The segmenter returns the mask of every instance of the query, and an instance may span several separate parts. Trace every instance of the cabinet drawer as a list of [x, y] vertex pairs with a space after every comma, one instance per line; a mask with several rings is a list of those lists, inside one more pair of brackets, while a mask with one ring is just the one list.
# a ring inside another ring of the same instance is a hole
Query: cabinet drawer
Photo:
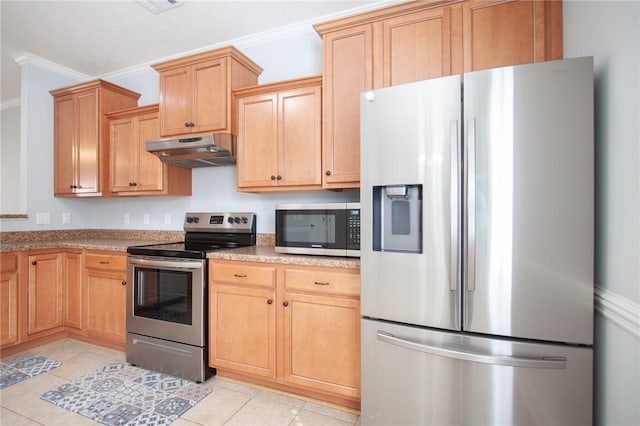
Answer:
[[323, 270], [285, 269], [285, 286], [287, 290], [309, 291], [345, 295], [360, 295], [360, 275], [355, 273], [335, 272]]
[[94, 254], [85, 254], [85, 269], [91, 269], [113, 271], [126, 271], [127, 263], [126, 256], [118, 255]]
[[271, 287], [275, 287], [276, 268], [268, 266], [249, 265], [236, 263], [232, 264], [214, 262], [210, 264], [210, 282], [221, 282], [237, 284], [242, 284]]

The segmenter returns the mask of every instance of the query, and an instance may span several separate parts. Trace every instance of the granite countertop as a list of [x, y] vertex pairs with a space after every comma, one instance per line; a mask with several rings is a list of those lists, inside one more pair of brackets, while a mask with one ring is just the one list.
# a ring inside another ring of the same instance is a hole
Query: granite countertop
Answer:
[[[136, 245], [155, 244], [179, 241], [183, 241], [183, 236], [180, 232], [142, 231], [82, 230], [84, 231], [26, 231], [18, 233], [2, 233], [2, 239], [0, 243], [0, 252], [53, 249], [75, 249], [102, 250], [126, 253], [127, 247]], [[230, 260], [288, 264], [297, 265], [351, 268], [360, 269], [360, 258], [284, 254], [275, 252], [272, 235], [262, 235], [258, 236], [258, 245], [248, 247], [224, 250], [208, 253], [207, 258]]]
[[335, 267], [360, 269], [360, 258], [306, 255], [297, 255], [277, 253], [273, 245], [257, 245], [248, 247], [224, 250], [208, 253], [207, 258], [212, 259], [217, 259], [274, 263], [310, 266], [316, 266]]

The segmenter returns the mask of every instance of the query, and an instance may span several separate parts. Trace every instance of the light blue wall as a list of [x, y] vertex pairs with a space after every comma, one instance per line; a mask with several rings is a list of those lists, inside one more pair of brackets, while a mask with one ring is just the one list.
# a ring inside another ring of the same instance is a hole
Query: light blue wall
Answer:
[[[277, 203], [298, 202], [317, 202], [358, 201], [358, 191], [331, 191], [308, 193], [264, 194], [239, 193], [235, 191], [235, 166], [193, 169], [192, 197], [83, 198], [53, 198], [53, 105], [49, 90], [74, 83], [67, 79], [33, 65], [23, 65], [23, 77], [28, 83], [28, 91], [23, 93], [23, 108], [28, 104], [27, 119], [27, 142], [28, 194], [27, 205], [28, 221], [2, 221], [2, 231], [23, 230], [73, 229], [156, 229], [181, 230], [184, 214], [188, 211], [251, 211], [257, 213], [259, 233], [274, 233], [274, 210]], [[240, 49], [265, 70], [258, 80], [263, 83], [320, 74], [322, 53], [320, 37], [315, 33], [309, 32], [286, 39]], [[150, 71], [108, 80], [142, 94], [138, 105], [146, 105], [158, 101], [158, 77], [155, 71], [149, 67]], [[36, 225], [36, 216], [38, 212], [51, 213], [51, 225]], [[71, 213], [71, 224], [62, 224], [62, 213]], [[150, 224], [144, 225], [143, 220], [145, 213], [149, 214]], [[125, 213], [130, 216], [130, 224], [124, 224]], [[168, 215], [171, 223], [165, 224]]]
[[599, 309], [596, 315], [595, 353], [595, 417], [597, 425], [610, 426], [640, 425], [640, 324], [622, 327], [614, 314], [629, 310], [631, 322], [640, 318], [640, 23], [640, 3], [636, 1], [565, 1], [563, 6], [564, 24], [564, 53], [566, 57], [594, 56], [595, 90], [596, 187], [596, 276], [597, 294], [613, 304], [613, 309]]

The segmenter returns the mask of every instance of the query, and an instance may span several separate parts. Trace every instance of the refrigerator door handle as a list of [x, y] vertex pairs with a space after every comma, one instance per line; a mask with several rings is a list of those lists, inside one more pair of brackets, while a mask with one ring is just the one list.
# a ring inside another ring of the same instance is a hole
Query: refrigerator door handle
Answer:
[[461, 360], [502, 366], [532, 368], [549, 369], [566, 369], [567, 361], [565, 357], [554, 356], [524, 357], [495, 355], [482, 353], [470, 352], [442, 347], [427, 345], [399, 338], [390, 333], [385, 332], [378, 330], [377, 335], [378, 340], [407, 349], [413, 350], [433, 355]]
[[458, 120], [451, 120], [450, 125], [450, 183], [450, 276], [450, 291], [456, 291], [458, 287], [458, 232], [459, 226], [458, 222], [459, 210], [459, 185], [458, 181], [459, 171], [459, 151]]
[[466, 210], [467, 226], [467, 242], [466, 246], [467, 252], [467, 265], [466, 269], [467, 285], [467, 291], [471, 292], [475, 291], [475, 241], [476, 237], [475, 232], [476, 188], [475, 180], [476, 168], [476, 156], [475, 152], [476, 148], [476, 127], [475, 118], [471, 118], [467, 120], [467, 130], [466, 135], [467, 139], [468, 165], [467, 177], [466, 181], [467, 187], [467, 206]]

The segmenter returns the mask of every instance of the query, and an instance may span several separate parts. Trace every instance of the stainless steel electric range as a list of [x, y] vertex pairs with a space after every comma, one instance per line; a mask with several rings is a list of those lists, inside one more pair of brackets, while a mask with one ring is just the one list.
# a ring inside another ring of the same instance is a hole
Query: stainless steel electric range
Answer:
[[186, 213], [184, 222], [185, 240], [180, 242], [134, 246], [128, 248], [127, 278], [130, 285], [127, 292], [127, 329], [126, 358], [129, 363], [201, 383], [216, 372], [208, 366], [207, 334], [208, 316], [208, 270], [207, 253], [218, 250], [256, 245], [256, 214], [246, 213]]

